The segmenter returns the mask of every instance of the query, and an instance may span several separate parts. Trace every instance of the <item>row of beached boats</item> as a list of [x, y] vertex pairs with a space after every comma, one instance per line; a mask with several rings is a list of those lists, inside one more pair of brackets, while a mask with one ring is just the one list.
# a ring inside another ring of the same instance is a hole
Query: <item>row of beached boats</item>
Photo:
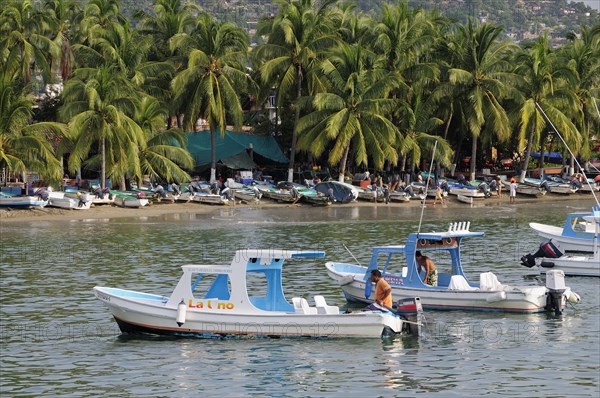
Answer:
[[[216, 205], [229, 205], [236, 201], [244, 203], [256, 203], [265, 198], [279, 202], [292, 203], [302, 202], [317, 206], [326, 206], [335, 203], [345, 203], [361, 200], [372, 202], [407, 202], [411, 200], [423, 200], [427, 197], [454, 195], [460, 202], [469, 203], [495, 195], [500, 191], [499, 186], [509, 186], [510, 182], [498, 179], [491, 179], [468, 182], [463, 179], [456, 180], [444, 177], [435, 182], [417, 181], [407, 185], [399, 184], [395, 187], [371, 185], [362, 187], [338, 181], [308, 182], [304, 185], [299, 183], [283, 182], [276, 184], [263, 181], [253, 181], [245, 184], [229, 179], [223, 184], [194, 181], [180, 187], [173, 183], [166, 188], [160, 185], [148, 187], [134, 188], [130, 191], [111, 190], [92, 187], [91, 192], [80, 191], [75, 187], [65, 187], [65, 191], [54, 191], [50, 188], [38, 188], [33, 195], [20, 196], [4, 192], [0, 193], [0, 206], [21, 207], [40, 207], [47, 206], [78, 210], [86, 210], [95, 205], [111, 204], [123, 207], [143, 207], [154, 202], [195, 202]], [[544, 195], [548, 192], [557, 195], [573, 194], [577, 192], [587, 193], [600, 190], [600, 181], [582, 184], [560, 182], [557, 176], [543, 180], [526, 178], [523, 183], [516, 183], [516, 194], [534, 197]], [[422, 173], [427, 177], [429, 173]]]
[[[371, 260], [367, 266], [341, 262], [326, 262], [323, 267], [348, 301], [369, 305], [363, 309], [344, 311], [337, 306], [329, 305], [322, 295], [286, 298], [283, 288], [284, 261], [298, 259], [314, 262], [324, 257], [325, 253], [300, 250], [245, 249], [234, 252], [232, 263], [219, 265], [182, 265], [183, 274], [172, 293], [168, 296], [101, 286], [94, 287], [95, 296], [108, 307], [123, 333], [145, 333], [163, 335], [213, 337], [259, 336], [264, 337], [369, 337], [392, 336], [401, 333], [420, 334], [423, 310], [455, 310], [509, 312], [526, 314], [550, 311], [559, 316], [568, 303], [577, 303], [581, 298], [565, 284], [565, 274], [599, 276], [598, 233], [600, 226], [600, 206], [590, 212], [569, 215], [561, 231], [544, 229], [544, 234], [552, 233], [552, 238], [567, 250], [584, 250], [592, 252], [583, 262], [576, 256], [569, 256], [561, 263], [541, 267], [546, 274], [546, 286], [529, 285], [515, 286], [501, 283], [492, 271], [481, 272], [476, 282], [469, 279], [462, 266], [461, 253], [465, 240], [483, 237], [485, 233], [471, 231], [469, 222], [451, 223], [446, 230], [410, 233], [403, 244], [373, 247]], [[415, 260], [417, 250], [435, 258], [440, 264], [451, 263], [450, 269], [439, 274], [437, 287], [426, 284]], [[372, 270], [379, 270], [392, 289], [392, 293], [397, 302], [393, 308], [373, 304], [375, 291], [370, 276]], [[254, 286], [249, 292], [247, 282], [258, 278], [265, 281], [262, 292]], [[570, 264], [577, 263], [590, 272], [573, 272]], [[572, 231], [567, 227], [580, 222], [583, 231]], [[533, 230], [540, 233], [537, 225], [532, 225]], [[545, 241], [548, 235], [539, 234]]]

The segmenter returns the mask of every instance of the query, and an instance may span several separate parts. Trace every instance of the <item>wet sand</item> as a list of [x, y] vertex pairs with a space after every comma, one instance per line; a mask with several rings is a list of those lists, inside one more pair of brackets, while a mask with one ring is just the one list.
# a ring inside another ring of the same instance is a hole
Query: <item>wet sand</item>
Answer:
[[[0, 223], [6, 224], [23, 221], [79, 220], [84, 219], [98, 219], [150, 217], [176, 213], [185, 214], [208, 214], [220, 211], [225, 206], [211, 205], [200, 203], [166, 203], [153, 203], [142, 208], [123, 208], [115, 206], [103, 205], [95, 206], [87, 210], [69, 210], [49, 207], [28, 209], [0, 208]], [[452, 195], [446, 198], [444, 205], [438, 203], [434, 206], [443, 206], [449, 208], [468, 208], [472, 206], [511, 206], [508, 195], [504, 193], [501, 199], [494, 195], [490, 198], [477, 200], [471, 205], [460, 202]], [[590, 200], [590, 204], [594, 204], [594, 197], [590, 194], [577, 194], [570, 195], [555, 195], [549, 194], [537, 198], [522, 196], [517, 196], [516, 203], [520, 205], [534, 205], [543, 201], [553, 201]], [[247, 209], [258, 208], [262, 209], [269, 208], [289, 208], [291, 212], [302, 212], [311, 211], [315, 206], [303, 203], [294, 204], [284, 203], [278, 203], [268, 199], [263, 199], [259, 204], [250, 204], [236, 203], [234, 207]], [[330, 206], [359, 207], [387, 206], [392, 207], [420, 207], [422, 204], [420, 200], [413, 200], [409, 202], [373, 203], [362, 201], [344, 204], [333, 204]], [[427, 198], [426, 206], [433, 206], [433, 199]]]

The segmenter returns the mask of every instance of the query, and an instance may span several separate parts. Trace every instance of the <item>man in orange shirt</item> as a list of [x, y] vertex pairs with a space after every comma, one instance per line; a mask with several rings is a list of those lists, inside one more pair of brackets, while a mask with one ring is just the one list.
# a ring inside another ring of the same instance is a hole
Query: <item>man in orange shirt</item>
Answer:
[[381, 305], [387, 307], [392, 307], [392, 290], [389, 284], [382, 277], [380, 271], [375, 269], [371, 271], [371, 281], [375, 283], [375, 304]]

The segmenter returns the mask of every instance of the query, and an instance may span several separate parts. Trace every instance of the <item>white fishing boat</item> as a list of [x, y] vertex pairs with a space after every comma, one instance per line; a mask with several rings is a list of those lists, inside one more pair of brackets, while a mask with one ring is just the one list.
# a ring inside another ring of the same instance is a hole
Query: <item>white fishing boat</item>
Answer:
[[485, 198], [483, 197], [479, 197], [460, 195], [461, 194], [457, 195], [456, 194], [456, 199], [461, 202], [464, 203], [468, 204], [473, 205], [473, 204], [483, 200]]
[[194, 194], [191, 198], [191, 201], [195, 202], [211, 204], [216, 205], [229, 205], [229, 200], [225, 197], [223, 195], [215, 194], [200, 192], [194, 192]]
[[592, 254], [580, 254], [564, 255], [562, 251], [551, 241], [540, 244], [539, 249], [533, 254], [527, 254], [521, 258], [521, 264], [530, 268], [535, 267], [543, 274], [547, 273], [550, 270], [561, 270], [568, 276], [587, 276], [600, 277], [600, 251], [597, 243]]
[[92, 204], [92, 196], [86, 193], [66, 193], [62, 191], [52, 191], [48, 193], [48, 206], [53, 207], [72, 210], [89, 210]]
[[354, 187], [358, 191], [358, 195], [357, 199], [370, 202], [373, 202], [374, 197], [377, 202], [385, 202], [384, 192], [380, 189], [376, 188], [374, 192], [370, 185], [368, 188]]
[[402, 191], [391, 191], [390, 194], [390, 200], [394, 202], [409, 202], [411, 198], [410, 194], [406, 192]]
[[48, 200], [44, 199], [37, 195], [28, 195], [24, 196], [7, 194], [9, 193], [0, 192], [0, 207], [28, 208], [29, 207], [44, 207], [48, 204]]
[[[210, 337], [243, 336], [284, 337], [378, 337], [400, 333], [408, 327], [400, 314], [386, 309], [363, 311], [341, 312], [337, 306], [328, 305], [322, 295], [313, 296], [314, 305], [310, 305], [305, 297], [293, 297], [290, 302], [284, 295], [282, 283], [283, 265], [285, 260], [297, 258], [323, 258], [324, 252], [280, 250], [267, 249], [263, 250], [244, 249], [236, 251], [230, 264], [224, 265], [182, 265], [183, 274], [170, 296], [99, 286], [94, 287], [95, 296], [108, 307], [123, 333], [140, 333], [164, 335]], [[266, 282], [257, 286], [254, 282], [258, 279]]]
[[227, 178], [226, 187], [230, 188], [233, 194], [234, 198], [244, 202], [251, 203], [257, 203], [261, 200], [262, 194], [255, 184], [245, 184], [237, 182], [231, 178]]
[[[538, 187], [531, 186], [519, 183], [516, 183], [516, 193], [521, 195], [537, 197], [545, 195], [546, 191]], [[507, 189], [510, 189], [510, 181], [501, 181]]]
[[[469, 223], [452, 223], [446, 232], [410, 233], [404, 245], [398, 245], [374, 247], [371, 259], [368, 266], [337, 262], [326, 262], [328, 275], [339, 284], [348, 301], [371, 302], [374, 298], [370, 276], [372, 270], [379, 269], [392, 288], [392, 293], [395, 298], [419, 297], [424, 309], [491, 311], [523, 313], [534, 313], [548, 310], [560, 314], [567, 302], [578, 302], [580, 297], [564, 285], [564, 275], [560, 270], [553, 271], [545, 286], [512, 286], [500, 283], [493, 272], [484, 272], [479, 275], [479, 283], [469, 281], [464, 272], [461, 261], [461, 245], [464, 238], [485, 236], [483, 232], [469, 232]], [[423, 283], [424, 273], [419, 274], [415, 255], [417, 251], [423, 251], [424, 255], [435, 255], [437, 264], [439, 257], [444, 257], [451, 265], [448, 273], [439, 270], [437, 287]]]
[[449, 194], [458, 196], [459, 195], [463, 197], [480, 198], [485, 198], [485, 193], [481, 191], [476, 187], [472, 186], [465, 182], [461, 183], [457, 182], [447, 181], [447, 187]]
[[556, 194], [567, 195], [576, 193], [578, 189], [573, 187], [569, 184], [543, 179], [530, 178], [528, 177], [523, 180], [524, 184], [533, 187], [544, 190], [550, 193]]
[[600, 206], [595, 206], [591, 212], [585, 212], [569, 213], [566, 218], [563, 227], [559, 227], [540, 223], [530, 223], [529, 225], [540, 238], [542, 243], [551, 240], [559, 244], [563, 251], [585, 252], [592, 253], [597, 240], [598, 232], [600, 228]]

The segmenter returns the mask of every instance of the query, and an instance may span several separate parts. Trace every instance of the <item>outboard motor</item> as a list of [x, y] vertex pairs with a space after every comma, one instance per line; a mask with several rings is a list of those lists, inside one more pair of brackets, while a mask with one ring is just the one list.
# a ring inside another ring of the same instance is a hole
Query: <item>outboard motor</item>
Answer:
[[167, 195], [165, 191], [163, 186], [162, 185], [158, 185], [155, 189], [155, 194], [159, 196], [161, 198], [166, 199]]
[[540, 188], [541, 188], [548, 192], [552, 192], [550, 185], [549, 185], [547, 180], [545, 180], [540, 183]]
[[35, 193], [38, 197], [40, 200], [47, 201], [49, 198], [49, 194], [47, 190], [43, 188], [39, 188]]
[[421, 334], [421, 327], [423, 315], [423, 310], [419, 296], [414, 298], [401, 299], [397, 301], [397, 308], [396, 313], [404, 320], [409, 321], [403, 324], [403, 331], [414, 336], [417, 336]]
[[229, 187], [225, 187], [221, 190], [220, 194], [229, 200], [232, 200], [233, 198], [232, 192], [231, 191]]
[[555, 315], [562, 315], [562, 296], [566, 289], [564, 278], [564, 272], [561, 270], [549, 270], [546, 274], [546, 288], [550, 291], [547, 293], [547, 297], [545, 309], [548, 311], [554, 311]]
[[482, 182], [478, 185], [478, 189], [481, 190], [486, 198], [491, 196], [488, 184], [484, 182]]
[[548, 242], [542, 243], [537, 251], [533, 254], [528, 254], [522, 257], [521, 258], [521, 264], [530, 268], [536, 265], [535, 260], [537, 258], [560, 258], [563, 254], [558, 247], [553, 244], [550, 239]]

